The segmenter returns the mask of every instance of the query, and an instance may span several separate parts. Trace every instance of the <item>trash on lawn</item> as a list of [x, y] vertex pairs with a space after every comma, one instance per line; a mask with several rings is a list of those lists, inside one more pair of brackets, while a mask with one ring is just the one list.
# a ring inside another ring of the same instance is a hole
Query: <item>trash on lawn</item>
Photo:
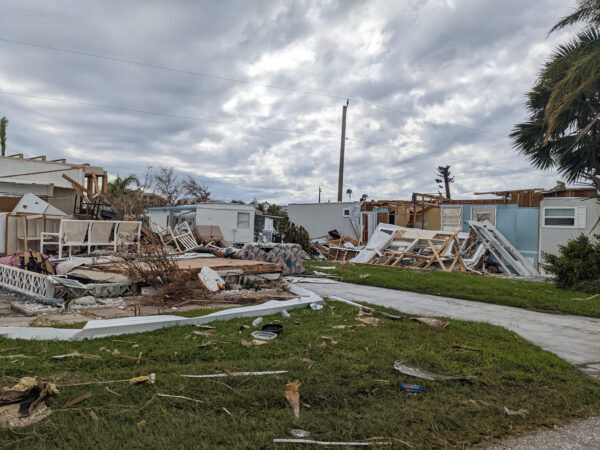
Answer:
[[213, 328], [214, 329], [210, 329], [203, 331], [196, 331], [196, 330], [192, 332], [193, 335], [208, 336], [214, 334], [215, 331], [217, 331]]
[[132, 378], [128, 381], [133, 385], [140, 384], [147, 382], [150, 384], [154, 384], [156, 379], [156, 377], [154, 373], [152, 373], [149, 375], [141, 376]]
[[525, 415], [528, 411], [524, 409], [519, 409], [518, 411], [512, 410], [511, 410], [505, 406], [503, 407], [505, 414], [510, 415]]
[[24, 377], [13, 387], [0, 392], [0, 424], [11, 427], [14, 426], [25, 426], [43, 419], [51, 414], [51, 411], [43, 401], [49, 396], [59, 393], [54, 383], [42, 382], [33, 377]]
[[61, 355], [56, 355], [51, 358], [56, 359], [65, 359], [70, 358], [79, 357], [87, 359], [101, 359], [101, 355], [90, 354], [80, 353], [76, 350], [75, 349], [72, 353]]
[[432, 381], [435, 380], [467, 380], [477, 378], [476, 376], [450, 376], [438, 374], [422, 369], [409, 365], [403, 360], [397, 360], [394, 364], [394, 369], [406, 375], [412, 376], [414, 377]]
[[347, 300], [337, 296], [330, 296], [331, 299], [345, 303], [351, 306], [353, 306], [365, 311], [369, 311], [374, 312], [374, 309], [349, 300]]
[[159, 397], [171, 398], [178, 399], [183, 399], [193, 401], [199, 403], [204, 403], [200, 400], [199, 400], [184, 396], [180, 395], [173, 395], [161, 393], [159, 393], [155, 394]]
[[322, 304], [312, 303], [311, 302], [310, 307], [311, 309], [316, 311], [324, 309]]
[[154, 384], [156, 380], [156, 376], [155, 373], [152, 373], [147, 376], [143, 376], [126, 379], [113, 380], [101, 381], [93, 381], [78, 383], [62, 384], [58, 387], [84, 386], [85, 385], [106, 384], [121, 383], [128, 382], [133, 385], [143, 383], [147, 381], [151, 384]]
[[423, 386], [421, 385], [406, 383], [401, 383], [400, 388], [403, 391], [413, 393], [420, 393], [422, 392]]
[[591, 296], [586, 298], [573, 298], [570, 300], [577, 301], [585, 301], [593, 299], [599, 296], [600, 296], [600, 294], [595, 294]]
[[357, 442], [347, 442], [325, 441], [321, 441], [305, 439], [278, 439], [276, 438], [272, 440], [275, 443], [282, 443], [305, 444], [313, 445], [334, 446], [360, 446], [367, 447], [377, 445], [389, 445], [392, 443], [389, 441], [379, 441]]
[[139, 429], [140, 427], [140, 429], [146, 425], [146, 421], [147, 420], [143, 419], [140, 421], [136, 423], [138, 424], [136, 424]]
[[300, 384], [299, 380], [295, 380], [287, 383], [285, 393], [285, 397], [292, 408], [295, 417], [299, 420], [300, 414], [299, 390]]
[[265, 345], [269, 342], [268, 341], [258, 340], [259, 339], [255, 339], [251, 341], [241, 340], [242, 345], [246, 347], [259, 346]]
[[90, 417], [96, 422], [100, 421], [99, 420], [98, 416], [96, 414], [93, 410], [90, 410], [89, 413]]
[[277, 333], [273, 332], [265, 331], [255, 331], [250, 334], [254, 337], [254, 338], [260, 340], [265, 341], [269, 341], [274, 339], [277, 337]]
[[262, 324], [263, 319], [262, 317], [258, 317], [252, 322], [252, 326], [254, 327], [258, 327], [258, 324], [259, 326], [261, 322]]
[[372, 316], [361, 316], [359, 315], [354, 319], [364, 324], [375, 326], [379, 325], [380, 319], [377, 318]]
[[288, 311], [284, 309], [284, 310], [281, 311], [281, 313], [285, 318], [289, 318], [291, 317]]
[[280, 324], [270, 323], [271, 324], [266, 324], [261, 327], [261, 331], [274, 333], [278, 335], [282, 332], [284, 327]]
[[336, 268], [336, 266], [314, 266], [315, 269], [324, 270], [335, 270]]
[[225, 282], [221, 276], [214, 270], [209, 267], [205, 266], [201, 270], [198, 274], [198, 278], [202, 286], [211, 292], [216, 292], [225, 289]]
[[445, 322], [438, 319], [423, 317], [412, 319], [414, 320], [428, 325], [431, 327], [438, 329], [444, 328], [448, 326], [450, 322]]
[[338, 343], [334, 336], [321, 336], [321, 339], [327, 340], [331, 342], [334, 345]]
[[405, 318], [406, 317], [394, 315], [385, 312], [379, 311], [375, 311], [375, 315], [381, 316], [391, 320], [404, 320]]
[[85, 393], [71, 400], [65, 404], [65, 407], [70, 407], [80, 403], [83, 401], [92, 397], [92, 393], [88, 391], [88, 392]]
[[0, 426], [11, 429], [28, 426], [38, 422], [44, 419], [50, 415], [52, 411], [45, 403], [41, 403], [30, 415], [23, 416], [19, 411], [19, 404], [12, 404], [0, 407]]
[[362, 279], [370, 278], [369, 277], [370, 275], [368, 274], [359, 274], [359, 278]]
[[298, 429], [292, 429], [291, 431], [290, 429], [290, 434], [296, 438], [304, 438], [309, 437], [311, 433], [309, 431]]
[[277, 371], [271, 371], [249, 372], [233, 372], [212, 374], [196, 375], [181, 375], [182, 377], [189, 378], [221, 378], [228, 377], [251, 376], [259, 376], [268, 375], [283, 374], [289, 372], [286, 370], [279, 370]]

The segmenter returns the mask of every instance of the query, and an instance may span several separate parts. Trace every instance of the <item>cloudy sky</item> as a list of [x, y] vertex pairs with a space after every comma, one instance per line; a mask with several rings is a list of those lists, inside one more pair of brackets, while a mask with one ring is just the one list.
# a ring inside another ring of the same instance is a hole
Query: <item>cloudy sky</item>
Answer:
[[191, 175], [208, 186], [216, 199], [268, 200], [283, 203], [316, 200], [320, 184], [323, 200], [336, 200], [342, 104], [349, 98], [344, 189], [351, 188], [355, 197], [365, 194], [374, 199], [408, 199], [412, 192], [437, 192], [434, 167], [449, 164], [455, 177], [454, 196], [479, 191], [553, 186], [557, 174], [535, 170], [513, 150], [508, 135], [514, 124], [525, 119], [524, 98], [544, 60], [567, 34], [546, 36], [551, 26], [575, 7], [575, 0], [452, 0], [224, 1], [93, 0], [63, 1], [3, 0], [0, 18], [0, 114], [9, 117], [8, 153], [25, 153], [101, 165], [112, 174], [144, 173], [147, 165], [175, 168], [181, 176]]

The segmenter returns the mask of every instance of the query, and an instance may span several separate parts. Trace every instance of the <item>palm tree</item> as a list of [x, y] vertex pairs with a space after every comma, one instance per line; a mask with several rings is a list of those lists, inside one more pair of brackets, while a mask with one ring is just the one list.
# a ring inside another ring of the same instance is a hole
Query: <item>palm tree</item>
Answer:
[[576, 34], [572, 40], [559, 46], [542, 69], [534, 86], [527, 96], [526, 106], [529, 112], [528, 121], [516, 125], [511, 135], [514, 145], [519, 152], [527, 157], [535, 167], [544, 170], [557, 169], [567, 182], [582, 180], [590, 181], [600, 189], [600, 85], [600, 0], [579, 0], [577, 10], [562, 19], [551, 29], [550, 33], [574, 24], [584, 22], [584, 28]]
[[455, 180], [455, 178], [451, 176], [450, 169], [450, 165], [445, 166], [438, 166], [435, 174], [436, 176], [435, 182], [437, 183], [440, 188], [445, 187], [446, 198], [449, 199], [451, 198], [450, 187], [450, 183], [453, 183]]
[[351, 201], [353, 191], [351, 190], [353, 189], [349, 188], [346, 190], [346, 194], [350, 197], [349, 198]]
[[135, 184], [136, 186], [140, 186], [139, 178], [133, 174], [131, 174], [126, 177], [122, 178], [118, 175], [114, 180], [108, 183], [108, 191], [109, 195], [113, 196], [124, 193], [128, 190], [131, 185]]
[[1, 154], [2, 156], [6, 156], [6, 132], [8, 121], [7, 117], [2, 117], [0, 120], [0, 140]]

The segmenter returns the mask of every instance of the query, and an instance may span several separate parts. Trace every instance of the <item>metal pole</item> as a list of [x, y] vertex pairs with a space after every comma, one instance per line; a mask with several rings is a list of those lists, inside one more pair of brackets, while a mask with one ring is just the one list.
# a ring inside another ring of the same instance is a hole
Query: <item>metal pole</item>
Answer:
[[338, 202], [342, 202], [343, 188], [343, 184], [344, 162], [345, 142], [346, 124], [346, 116], [347, 108], [349, 104], [349, 100], [348, 99], [346, 105], [343, 106], [342, 125], [341, 137], [340, 154], [339, 172], [338, 185]]

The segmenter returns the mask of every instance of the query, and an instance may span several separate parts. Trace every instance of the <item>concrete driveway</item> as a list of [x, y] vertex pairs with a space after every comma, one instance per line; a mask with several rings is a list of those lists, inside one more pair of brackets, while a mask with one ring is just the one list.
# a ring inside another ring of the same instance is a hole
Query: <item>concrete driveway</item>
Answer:
[[513, 331], [529, 341], [573, 364], [586, 373], [600, 380], [600, 319], [568, 315], [560, 315], [543, 313], [517, 308], [403, 291], [338, 282], [306, 283], [301, 285], [324, 297], [334, 295], [350, 300], [367, 302], [373, 304], [392, 308], [405, 313], [483, 322], [501, 326]]

